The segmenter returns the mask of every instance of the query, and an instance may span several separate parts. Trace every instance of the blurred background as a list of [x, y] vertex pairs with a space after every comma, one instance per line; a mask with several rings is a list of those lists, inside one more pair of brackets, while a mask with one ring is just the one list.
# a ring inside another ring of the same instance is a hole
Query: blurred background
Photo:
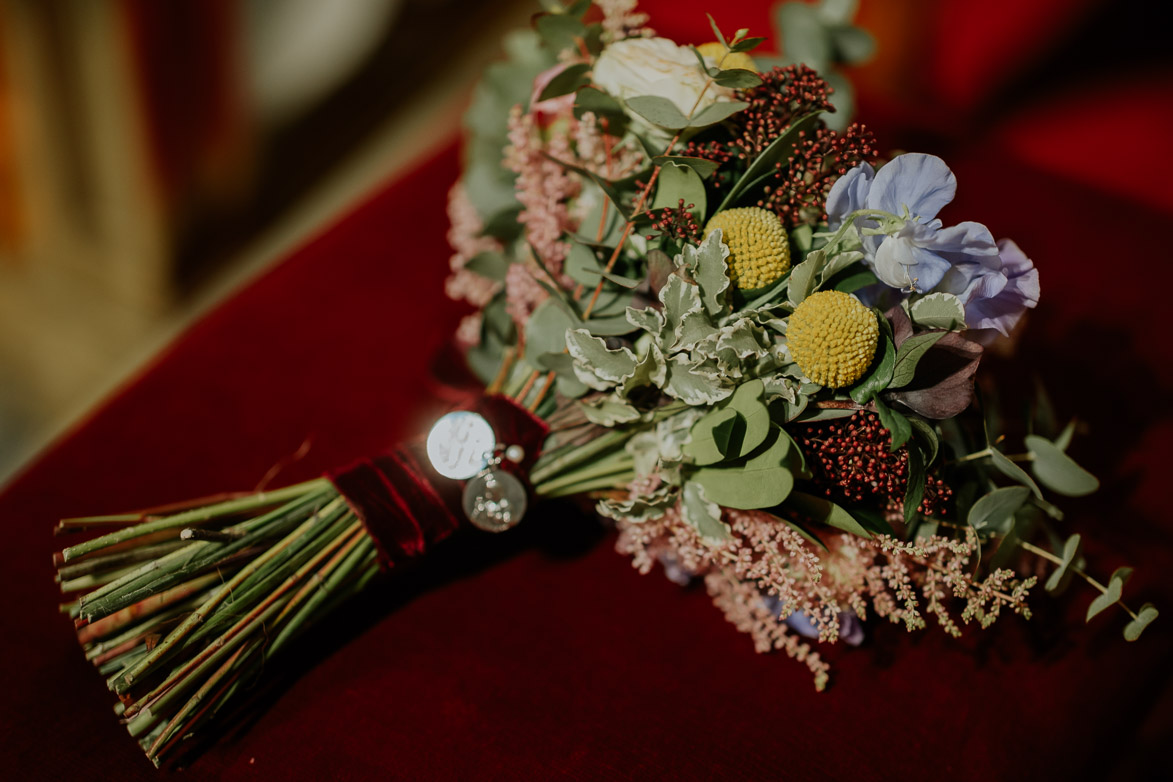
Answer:
[[[498, 55], [501, 36], [540, 9], [533, 0], [0, 0], [0, 481], [129, 377], [194, 318], [354, 205], [375, 187], [454, 139], [473, 85], [485, 65]], [[1172, 53], [1161, 32], [1160, 4], [1135, 0], [862, 0], [856, 21], [877, 38], [876, 54], [867, 64], [850, 69], [860, 113], [885, 144], [946, 154], [950, 146], [988, 138], [1029, 166], [1080, 181], [1149, 207], [1173, 213], [1172, 156], [1140, 153], [1164, 148], [1173, 136]], [[660, 34], [695, 43], [695, 17], [718, 3], [650, 3]], [[770, 15], [756, 6], [750, 13], [751, 34], [773, 35]], [[1114, 130], [1137, 119], [1124, 145]]]

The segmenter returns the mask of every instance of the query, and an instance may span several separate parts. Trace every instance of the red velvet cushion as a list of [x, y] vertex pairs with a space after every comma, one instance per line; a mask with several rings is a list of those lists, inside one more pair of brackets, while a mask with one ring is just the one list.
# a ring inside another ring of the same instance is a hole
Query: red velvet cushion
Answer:
[[[909, 637], [896, 627], [873, 627], [864, 648], [832, 650], [833, 686], [816, 694], [806, 668], [779, 655], [759, 655], [699, 592], [635, 573], [588, 518], [567, 504], [538, 511], [510, 535], [467, 534], [442, 545], [419, 567], [374, 590], [269, 671], [274, 686], [260, 689], [254, 716], [195, 761], [184, 778], [800, 778], [1050, 779], [1136, 772], [1156, 759], [1170, 724], [1169, 669], [1173, 625], [1162, 617], [1137, 645], [1122, 642], [1116, 612], [1084, 628], [1085, 589], [1055, 602], [1040, 594], [1032, 623], [1013, 617], [954, 642], [935, 629]], [[0, 587], [4, 608], [0, 767], [8, 778], [158, 778], [110, 712], [111, 698], [77, 647], [69, 621], [58, 615], [50, 561], [52, 523], [59, 516], [111, 511], [251, 485], [310, 435], [314, 448], [278, 479], [289, 483], [374, 451], [427, 423], [440, 404], [426, 379], [430, 362], [463, 310], [445, 299], [445, 192], [459, 171], [452, 147], [385, 189], [200, 322], [0, 494]], [[994, 366], [1010, 395], [1026, 389], [1029, 371], [1043, 371], [1062, 410], [1080, 414], [1092, 432], [1074, 450], [1105, 482], [1099, 496], [1067, 504], [1070, 526], [1099, 541], [1088, 554], [1100, 574], [1126, 563], [1139, 567], [1128, 591], [1173, 612], [1167, 461], [1172, 360], [1163, 300], [1170, 288], [1167, 211], [1022, 164], [1006, 147], [981, 139], [939, 147], [959, 175], [960, 195], [945, 218], [979, 220], [1016, 239], [1041, 268], [1043, 295], [1014, 364]]]

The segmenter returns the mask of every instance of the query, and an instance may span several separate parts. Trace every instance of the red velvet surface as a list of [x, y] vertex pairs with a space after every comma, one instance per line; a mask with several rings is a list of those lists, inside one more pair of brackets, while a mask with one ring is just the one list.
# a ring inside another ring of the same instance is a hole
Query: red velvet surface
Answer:
[[[816, 694], [806, 668], [779, 655], [759, 655], [698, 590], [682, 590], [657, 574], [642, 578], [611, 547], [611, 540], [572, 505], [548, 505], [507, 536], [467, 533], [444, 543], [416, 569], [397, 574], [312, 635], [292, 658], [274, 663], [242, 723], [183, 770], [184, 779], [917, 778], [999, 779], [1128, 778], [1157, 772], [1173, 713], [1169, 675], [1173, 641], [1168, 460], [1173, 352], [1168, 335], [1170, 209], [1167, 178], [1150, 173], [1170, 160], [1154, 117], [1170, 117], [1173, 89], [1158, 78], [1142, 104], [1119, 117], [1141, 127], [1131, 147], [1114, 148], [1121, 166], [1082, 165], [1104, 150], [1099, 127], [1112, 94], [1038, 95], [1026, 111], [987, 115], [982, 126], [941, 133], [959, 118], [951, 113], [916, 146], [945, 156], [956, 171], [961, 191], [946, 220], [976, 219], [1017, 240], [1041, 268], [1043, 295], [1014, 359], [988, 362], [1008, 398], [1028, 390], [1031, 373], [1043, 372], [1061, 410], [1080, 413], [1091, 435], [1075, 444], [1075, 455], [1103, 478], [1103, 492], [1084, 501], [1067, 501], [1068, 525], [1095, 540], [1088, 556], [1100, 574], [1127, 563], [1139, 568], [1127, 591], [1166, 610], [1138, 644], [1123, 643], [1117, 613], [1083, 626], [1088, 591], [1036, 600], [1036, 619], [1003, 618], [990, 632], [972, 629], [958, 642], [933, 629], [910, 637], [897, 627], [873, 626], [864, 647], [829, 651], [835, 666], [831, 688]], [[60, 516], [111, 511], [250, 486], [310, 436], [314, 447], [277, 480], [290, 483], [374, 452], [426, 425], [444, 404], [425, 377], [462, 310], [441, 296], [446, 267], [444, 194], [459, 170], [454, 146], [383, 189], [196, 325], [0, 493], [3, 688], [0, 697], [0, 772], [7, 778], [159, 778], [113, 717], [110, 696], [79, 650], [52, 583], [53, 521]], [[962, 61], [984, 51], [969, 41], [933, 79], [959, 84], [940, 98], [970, 106], [982, 76], [1005, 76]], [[658, 27], [682, 38], [704, 36], [676, 10]], [[883, 144], [911, 146], [908, 120], [891, 120]]]

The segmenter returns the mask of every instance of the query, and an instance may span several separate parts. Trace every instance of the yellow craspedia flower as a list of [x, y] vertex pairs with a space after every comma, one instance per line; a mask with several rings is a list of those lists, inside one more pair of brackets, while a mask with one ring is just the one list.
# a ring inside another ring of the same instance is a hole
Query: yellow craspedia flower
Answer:
[[721, 69], [743, 69], [757, 73], [758, 69], [753, 59], [746, 52], [734, 52], [726, 54], [724, 46], [718, 42], [709, 42], [696, 47], [701, 54], [712, 61], [714, 65], [721, 62]]
[[819, 291], [803, 300], [790, 317], [787, 329], [787, 339], [792, 357], [806, 376], [818, 384], [833, 388], [840, 388], [853, 384], [863, 376], [873, 360], [878, 342], [879, 328], [875, 314], [850, 294], [837, 291]]
[[723, 241], [729, 248], [729, 275], [733, 284], [744, 290], [751, 290], [767, 286], [779, 279], [790, 267], [790, 257], [787, 233], [779, 218], [773, 213], [759, 207], [746, 207], [720, 211], [709, 220], [704, 232], [706, 237], [717, 228], [722, 229]]

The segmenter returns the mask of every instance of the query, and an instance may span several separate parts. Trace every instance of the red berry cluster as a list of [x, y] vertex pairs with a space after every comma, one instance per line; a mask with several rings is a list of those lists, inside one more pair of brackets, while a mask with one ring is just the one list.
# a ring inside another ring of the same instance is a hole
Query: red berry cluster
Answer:
[[[901, 511], [908, 476], [908, 448], [903, 447], [894, 452], [890, 451], [891, 439], [889, 431], [882, 426], [874, 413], [860, 411], [848, 419], [813, 424], [795, 429], [796, 440], [804, 452], [815, 483], [828, 498], [848, 504], [877, 502], [884, 511]], [[936, 476], [929, 475], [926, 479], [924, 494], [918, 509], [924, 516], [944, 515], [953, 496], [952, 489]]]
[[658, 236], [681, 241], [687, 241], [697, 245], [701, 240], [701, 230], [690, 210], [695, 208], [695, 204], [686, 204], [684, 199], [679, 199], [678, 207], [666, 207], [649, 211], [648, 215], [651, 220], [651, 228], [659, 233], [655, 235], [650, 235], [645, 238], [652, 239]]
[[[730, 121], [733, 132], [732, 140], [711, 140], [703, 142], [690, 142], [683, 154], [708, 159], [719, 163], [721, 167], [735, 159], [743, 160], [746, 166], [759, 156], [765, 148], [789, 128], [794, 120], [816, 110], [832, 110], [828, 99], [832, 88], [812, 69], [802, 64], [776, 68], [761, 74], [762, 83], [756, 87], [740, 92], [738, 97], [751, 105], [734, 115]], [[720, 188], [721, 181], [719, 177], [713, 183]]]
[[825, 127], [803, 135], [786, 167], [778, 166], [773, 179], [766, 184], [763, 197], [756, 204], [775, 213], [788, 228], [804, 224], [815, 225], [827, 219], [825, 207], [827, 197], [835, 181], [841, 176], [862, 162], [874, 163], [876, 159], [876, 146], [873, 134], [862, 125], [852, 124], [841, 134]]

